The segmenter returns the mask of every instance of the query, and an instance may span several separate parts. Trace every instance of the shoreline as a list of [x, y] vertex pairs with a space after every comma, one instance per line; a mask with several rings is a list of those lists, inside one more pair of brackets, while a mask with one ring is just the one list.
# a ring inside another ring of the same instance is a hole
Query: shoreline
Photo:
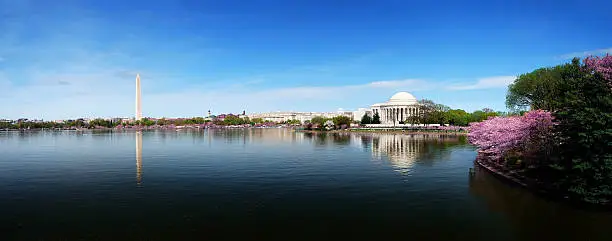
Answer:
[[123, 128], [60, 128], [47, 128], [25, 129], [2, 129], [1, 132], [17, 132], [40, 131], [131, 131], [154, 130], [198, 130], [213, 129], [217, 130], [222, 129], [273, 129], [281, 128], [286, 129], [291, 129], [297, 132], [312, 133], [365, 133], [388, 134], [416, 134], [439, 135], [467, 135], [468, 131], [437, 130], [421, 130], [417, 129], [403, 130], [395, 129], [397, 130], [385, 129], [354, 129], [332, 130], [308, 130], [300, 129], [290, 126], [273, 126], [269, 127], [247, 126], [249, 127], [241, 126], [216, 126], [212, 127], [208, 126], [207, 127], [195, 126], [175, 126], [171, 127], [161, 127]]
[[481, 168], [492, 175], [499, 180], [509, 185], [525, 189], [537, 196], [553, 201], [564, 203], [582, 209], [600, 211], [606, 211], [608, 212], [612, 211], [612, 204], [596, 204], [590, 203], [580, 200], [571, 199], [568, 197], [566, 192], [556, 189], [547, 188], [530, 178], [522, 176], [519, 177], [513, 176], [511, 172], [500, 170], [487, 164], [478, 158], [474, 162], [478, 168]]
[[364, 133], [387, 134], [413, 134], [434, 135], [467, 135], [469, 132], [448, 131], [448, 132], [437, 130], [428, 131], [420, 130], [369, 130], [349, 129], [344, 130], [328, 130], [330, 131], [322, 130], [295, 130], [296, 132], [313, 133]]
[[108, 128], [107, 127], [89, 128], [44, 128], [22, 129], [0, 129], [0, 132], [11, 132], [44, 131], [94, 131], [98, 130], [105, 131], [127, 131], [134, 130], [138, 131], [145, 130], [180, 130], [184, 129], [189, 130], [219, 129], [261, 129], [288, 128], [286, 127], [262, 127], [252, 126], [248, 127], [234, 126], [219, 126], [211, 127], [189, 126], [175, 126], [173, 127], [147, 127], [125, 128], [116, 128], [112, 127]]

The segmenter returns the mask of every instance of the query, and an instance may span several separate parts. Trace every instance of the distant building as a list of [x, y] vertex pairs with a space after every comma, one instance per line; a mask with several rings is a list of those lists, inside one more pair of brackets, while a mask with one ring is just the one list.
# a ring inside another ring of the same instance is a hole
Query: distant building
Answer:
[[222, 121], [226, 118], [230, 116], [234, 116], [239, 117], [239, 115], [231, 114], [232, 113], [228, 114], [220, 114], [215, 117], [214, 120], [221, 121]]
[[261, 118], [268, 121], [279, 122], [285, 122], [291, 120], [298, 120], [302, 122], [310, 120], [314, 117], [319, 116], [327, 118], [332, 118], [338, 116], [346, 116], [351, 118], [355, 121], [360, 121], [364, 115], [368, 115], [372, 118], [377, 112], [380, 118], [381, 124], [398, 124], [405, 121], [411, 116], [416, 115], [419, 111], [419, 104], [416, 98], [411, 94], [407, 92], [398, 92], [391, 97], [387, 102], [372, 105], [370, 109], [366, 108], [359, 108], [355, 111], [346, 111], [342, 110], [335, 112], [274, 112], [249, 114], [248, 117], [252, 119], [255, 118]]
[[360, 121], [363, 116], [367, 114], [368, 116], [372, 117], [373, 115], [371, 110], [366, 108], [358, 108], [358, 110], [352, 112], [353, 120], [358, 121]]
[[260, 118], [266, 121], [279, 122], [285, 122], [291, 120], [298, 120], [302, 123], [315, 117], [319, 116], [327, 118], [331, 118], [339, 116], [346, 116], [351, 118], [353, 117], [353, 113], [349, 111], [342, 111], [338, 112], [276, 112], [260, 113], [248, 114], [249, 119]]
[[213, 119], [220, 121], [222, 121], [228, 116], [230, 115], [222, 114], [220, 114], [214, 117], [216, 118]]

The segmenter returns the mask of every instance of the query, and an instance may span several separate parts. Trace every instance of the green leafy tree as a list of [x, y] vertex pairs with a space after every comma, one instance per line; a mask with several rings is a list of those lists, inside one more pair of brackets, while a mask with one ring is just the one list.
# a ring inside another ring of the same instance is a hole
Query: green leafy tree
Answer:
[[333, 122], [335, 126], [340, 127], [344, 126], [343, 125], [347, 126], [351, 126], [350, 125], [352, 121], [352, 118], [345, 116], [344, 116], [340, 115], [342, 116], [337, 116], [333, 118], [332, 119]]
[[438, 124], [443, 125], [448, 123], [448, 119], [446, 114], [445, 113], [450, 110], [450, 107], [440, 104], [435, 104], [433, 110], [430, 112], [429, 121], [427, 121], [431, 124]]
[[323, 126], [324, 124], [327, 120], [328, 119], [320, 116], [315, 116], [317, 117], [313, 117], [310, 122], [313, 124], [320, 125], [318, 126]]
[[474, 112], [470, 114], [469, 121], [470, 122], [480, 122], [489, 118], [490, 117], [498, 116], [496, 115], [498, 114], [490, 109], [486, 108], [482, 110], [480, 110], [474, 111]]
[[144, 118], [140, 121], [141, 125], [147, 126], [151, 126], [155, 124], [156, 123], [148, 118]]
[[435, 122], [433, 117], [432, 116], [436, 109], [436, 104], [432, 101], [428, 99], [423, 99], [418, 101], [419, 103], [419, 113], [418, 111], [417, 115], [419, 118], [419, 122], [425, 124], [431, 124]]
[[3, 129], [13, 129], [14, 127], [12, 123], [8, 121], [0, 121], [0, 128]]
[[193, 120], [194, 123], [197, 124], [203, 124], [207, 121], [202, 117], [194, 117]]
[[166, 118], [162, 118], [157, 120], [157, 125], [163, 126], [171, 124], [170, 123]]
[[436, 105], [436, 110], [443, 112], [446, 112], [452, 109], [448, 106], [441, 104], [436, 104], [435, 107]]
[[186, 124], [186, 120], [181, 118], [174, 120], [174, 124], [177, 126], [184, 126]]
[[187, 125], [192, 125], [196, 124], [195, 120], [192, 118], [188, 118], [184, 120], [184, 124]]
[[470, 114], [461, 109], [455, 109], [453, 110], [449, 110], [445, 112], [446, 118], [447, 119], [449, 124], [451, 125], [460, 126], [466, 126], [468, 125], [470, 120]]
[[310, 120], [310, 124], [311, 123], [317, 127], [318, 129], [323, 130], [325, 128], [325, 124], [329, 119], [326, 118], [321, 116], [315, 116]]
[[380, 117], [378, 113], [375, 113], [372, 119], [371, 125], [372, 124], [381, 124], [380, 119]]
[[404, 123], [409, 124], [415, 125], [416, 124], [420, 124], [421, 118], [419, 115], [410, 115], [404, 122]]
[[300, 122], [302, 121], [298, 120], [292, 119], [294, 120], [289, 120], [288, 119], [287, 124], [294, 125], [299, 125], [302, 123]]
[[[516, 115], [527, 109], [543, 109], [552, 112], [555, 122], [552, 134], [540, 136], [534, 142], [524, 143], [536, 156], [535, 160], [542, 160], [535, 163], [536, 168], [530, 168], [537, 173], [530, 174], [537, 177], [539, 182], [544, 182], [568, 192], [570, 197], [593, 203], [611, 204], [612, 200], [612, 74], [612, 55], [601, 58], [588, 58], [582, 63], [576, 58], [570, 63], [548, 68], [542, 68], [520, 76], [509, 87], [506, 102], [507, 106], [515, 111], [506, 115]], [[499, 114], [485, 109], [470, 114], [470, 121], [480, 121]]]
[[240, 125], [245, 124], [251, 122], [249, 121], [244, 119], [237, 116], [231, 115], [229, 115], [225, 117], [223, 121], [223, 124], [228, 125]]
[[445, 112], [438, 110], [434, 110], [434, 111], [430, 113], [428, 123], [431, 124], [438, 124], [443, 125], [447, 123], [447, 119], [445, 113]]
[[361, 125], [370, 124], [372, 123], [372, 119], [367, 113], [363, 115], [360, 122]]
[[407, 118], [405, 122], [414, 124], [418, 122], [418, 123], [429, 124], [447, 124], [447, 117], [445, 114], [445, 112], [451, 109], [449, 107], [441, 104], [437, 104], [432, 101], [427, 99], [419, 100], [419, 112], [417, 113], [416, 118], [412, 116]]
[[555, 167], [562, 172], [562, 183], [576, 196], [593, 203], [610, 203], [612, 198], [612, 91], [603, 74], [591, 71], [580, 64], [579, 59], [574, 59], [572, 62], [561, 67], [561, 84], [555, 84], [558, 101], [562, 106], [555, 114], [555, 118], [559, 122], [557, 126], [560, 155], [560, 161]]
[[93, 127], [97, 127], [97, 126], [101, 127], [105, 127], [109, 128], [113, 126], [112, 125], [110, 121], [107, 121], [103, 119], [99, 118], [92, 120], [89, 123], [90, 126]]
[[532, 72], [520, 75], [513, 83], [509, 85], [506, 97], [506, 104], [509, 109], [517, 110], [540, 109], [554, 111], [558, 108], [560, 103], [557, 101], [557, 97], [560, 93], [557, 87], [561, 82], [563, 78], [562, 75], [567, 66], [558, 66], [538, 69]]
[[74, 127], [80, 128], [85, 127], [85, 123], [83, 119], [78, 119], [72, 122]]

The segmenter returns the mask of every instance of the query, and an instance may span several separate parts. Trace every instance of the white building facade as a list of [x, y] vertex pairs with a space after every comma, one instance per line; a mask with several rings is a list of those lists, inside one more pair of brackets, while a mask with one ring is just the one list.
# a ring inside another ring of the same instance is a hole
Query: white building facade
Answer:
[[358, 108], [357, 110], [352, 112], [353, 120], [357, 121], [361, 121], [361, 120], [364, 115], [368, 115], [368, 116], [372, 117], [373, 115], [371, 110], [366, 108]]
[[248, 117], [252, 119], [255, 118], [262, 118], [263, 120], [277, 122], [285, 122], [291, 120], [298, 120], [303, 123], [317, 116], [328, 118], [331, 118], [339, 116], [346, 116], [351, 118], [355, 121], [360, 121], [363, 116], [367, 114], [372, 117], [376, 114], [380, 116], [381, 126], [398, 125], [402, 122], [406, 122], [412, 116], [417, 116], [420, 110], [418, 100], [411, 94], [407, 92], [398, 92], [391, 97], [387, 102], [374, 104], [370, 109], [364, 108], [359, 108], [355, 111], [348, 111], [340, 110], [336, 112], [274, 112], [249, 114]]
[[382, 103], [378, 103], [371, 106], [372, 112], [373, 115], [378, 114], [380, 118], [381, 124], [386, 125], [391, 125], [400, 124], [400, 122], [404, 122], [412, 116], [417, 116], [420, 110], [419, 104], [416, 98], [411, 94], [407, 92], [398, 92], [391, 97], [387, 102]]
[[279, 122], [285, 122], [291, 120], [298, 120], [303, 123], [310, 120], [315, 117], [319, 116], [327, 118], [331, 118], [339, 116], [345, 116], [353, 118], [353, 112], [348, 112], [341, 111], [337, 112], [279, 112], [257, 113], [247, 115], [251, 119], [257, 118], [261, 118], [266, 121]]

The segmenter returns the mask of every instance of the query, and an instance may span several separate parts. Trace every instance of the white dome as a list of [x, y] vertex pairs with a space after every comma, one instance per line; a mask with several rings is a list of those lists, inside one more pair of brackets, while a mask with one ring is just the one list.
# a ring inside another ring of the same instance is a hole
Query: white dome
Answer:
[[412, 103], [417, 103], [417, 99], [411, 94], [407, 92], [398, 92], [391, 97], [389, 101], [391, 103], [409, 103], [414, 104]]

